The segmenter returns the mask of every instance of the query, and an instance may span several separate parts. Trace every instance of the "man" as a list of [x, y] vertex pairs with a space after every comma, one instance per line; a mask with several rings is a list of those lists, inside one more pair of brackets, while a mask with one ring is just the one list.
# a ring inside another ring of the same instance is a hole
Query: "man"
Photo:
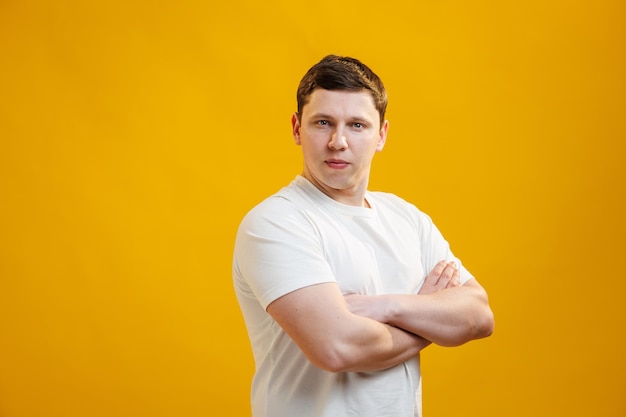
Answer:
[[303, 150], [304, 169], [293, 182], [251, 210], [240, 225], [235, 246], [233, 265], [234, 286], [248, 330], [256, 366], [251, 395], [253, 417], [384, 417], [421, 416], [421, 382], [418, 353], [431, 343], [451, 347], [492, 334], [493, 316], [484, 290], [450, 250], [448, 244], [427, 215], [395, 195], [367, 190], [373, 155], [384, 148], [389, 125], [385, 117], [387, 98], [381, 79], [357, 59], [330, 55], [311, 68], [302, 79], [297, 93], [298, 111], [291, 117], [294, 140]]

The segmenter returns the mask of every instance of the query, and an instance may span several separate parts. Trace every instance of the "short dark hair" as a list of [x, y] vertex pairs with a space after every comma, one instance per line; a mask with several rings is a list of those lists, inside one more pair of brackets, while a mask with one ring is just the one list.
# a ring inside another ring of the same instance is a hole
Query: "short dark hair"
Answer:
[[379, 113], [381, 126], [384, 120], [387, 104], [387, 94], [381, 79], [367, 66], [355, 58], [332, 55], [328, 55], [309, 69], [300, 82], [297, 92], [297, 105], [298, 117], [301, 117], [303, 107], [307, 104], [311, 94], [317, 89], [354, 91], [367, 90], [372, 96], [375, 107]]

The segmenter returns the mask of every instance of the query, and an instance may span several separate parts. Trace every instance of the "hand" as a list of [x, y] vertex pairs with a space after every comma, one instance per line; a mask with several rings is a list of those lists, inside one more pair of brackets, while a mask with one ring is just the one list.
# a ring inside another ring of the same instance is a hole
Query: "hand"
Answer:
[[386, 307], [384, 303], [384, 297], [378, 296], [370, 296], [358, 294], [348, 294], [343, 296], [347, 304], [348, 309], [351, 313], [385, 323], [385, 311]]
[[418, 294], [426, 295], [434, 293], [444, 289], [460, 286], [460, 273], [454, 261], [452, 262], [440, 261], [427, 276], [423, 285]]
[[[349, 311], [354, 314], [376, 320], [383, 323], [388, 323], [392, 308], [390, 304], [392, 302], [389, 296], [381, 295], [378, 296], [372, 295], [349, 294], [344, 296]], [[425, 295], [431, 294], [447, 288], [460, 286], [460, 273], [455, 262], [440, 261], [433, 269], [426, 278], [424, 283], [418, 294]]]

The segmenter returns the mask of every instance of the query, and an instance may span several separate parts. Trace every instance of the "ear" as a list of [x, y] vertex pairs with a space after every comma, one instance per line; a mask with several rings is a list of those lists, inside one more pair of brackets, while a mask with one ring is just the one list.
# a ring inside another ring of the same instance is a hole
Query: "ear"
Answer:
[[385, 120], [379, 132], [379, 137], [377, 143], [376, 151], [378, 152], [382, 151], [386, 142], [387, 135], [389, 126], [389, 124], [388, 120]]
[[297, 112], [294, 112], [292, 116], [291, 122], [292, 126], [292, 132], [295, 142], [297, 145], [301, 145], [300, 134], [300, 130], [301, 126], [299, 121], [298, 114]]

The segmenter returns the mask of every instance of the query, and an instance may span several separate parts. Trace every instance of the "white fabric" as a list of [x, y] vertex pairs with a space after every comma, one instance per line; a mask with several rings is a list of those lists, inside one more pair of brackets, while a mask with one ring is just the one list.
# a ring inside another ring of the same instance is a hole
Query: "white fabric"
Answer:
[[236, 240], [233, 264], [234, 286], [245, 320], [254, 355], [256, 370], [252, 385], [252, 409], [254, 417], [410, 417], [421, 416], [421, 383], [419, 357], [384, 371], [361, 373], [333, 373], [322, 370], [311, 364], [297, 346], [265, 310], [272, 301], [297, 289], [324, 282], [336, 282], [344, 294], [355, 293], [370, 295], [392, 293], [414, 294], [418, 292], [427, 273], [442, 259], [456, 261], [460, 268], [462, 284], [473, 277], [450, 252], [448, 245], [429, 217], [407, 202], [389, 193], [367, 192], [366, 198], [371, 208], [344, 205], [328, 197], [303, 177], [298, 176], [292, 183], [251, 210], [241, 223]]

